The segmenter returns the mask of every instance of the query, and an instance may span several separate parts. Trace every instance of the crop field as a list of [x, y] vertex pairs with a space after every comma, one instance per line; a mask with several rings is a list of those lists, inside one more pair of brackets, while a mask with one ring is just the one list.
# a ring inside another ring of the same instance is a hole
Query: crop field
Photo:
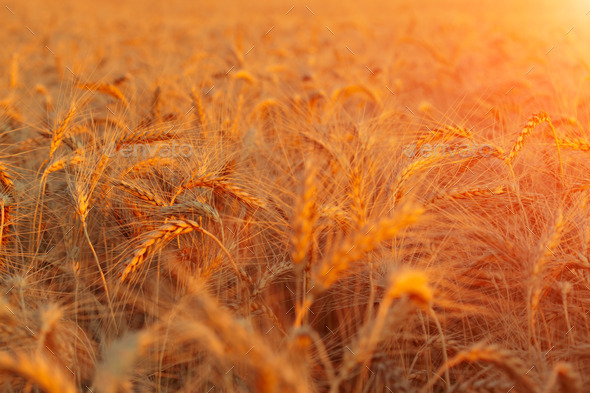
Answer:
[[418, 392], [583, 393], [590, 387], [590, 1], [465, 0], [325, 1], [78, 1], [9, 0], [1, 4], [0, 91], [0, 392], [95, 393], [152, 392], [329, 393]]

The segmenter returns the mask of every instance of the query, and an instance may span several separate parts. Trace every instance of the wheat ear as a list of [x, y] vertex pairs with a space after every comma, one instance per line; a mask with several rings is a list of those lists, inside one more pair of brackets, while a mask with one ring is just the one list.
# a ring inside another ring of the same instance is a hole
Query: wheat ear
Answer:
[[49, 157], [52, 158], [55, 151], [61, 142], [67, 130], [69, 124], [76, 113], [77, 107], [73, 102], [65, 116], [54, 131], [51, 143]]
[[[514, 382], [518, 392], [533, 393], [537, 391], [536, 387], [527, 375], [527, 373], [514, 356], [492, 345], [478, 344], [470, 349], [460, 352], [442, 365], [436, 373], [437, 376], [442, 375], [445, 371], [465, 362], [469, 363], [482, 362], [491, 364], [500, 370], [504, 371]], [[433, 377], [429, 382], [420, 392], [425, 393], [430, 390], [439, 378]]]
[[184, 200], [180, 203], [176, 203], [172, 205], [168, 206], [163, 206], [160, 210], [161, 213], [165, 215], [180, 215], [185, 214], [189, 212], [194, 213], [202, 217], [207, 217], [220, 224], [221, 220], [218, 211], [207, 203], [196, 200], [192, 200], [188, 201]]
[[4, 240], [4, 228], [9, 225], [9, 221], [10, 219], [9, 215], [11, 206], [11, 201], [7, 194], [0, 194], [0, 207], [1, 211], [0, 232], [0, 251]]
[[78, 391], [75, 387], [73, 382], [66, 376], [65, 372], [54, 363], [40, 356], [34, 356], [23, 353], [19, 353], [12, 355], [7, 352], [0, 352], [0, 371], [5, 371], [13, 373], [39, 386], [44, 391], [50, 393], [75, 393]]
[[372, 225], [367, 224], [366, 228], [348, 238], [332, 252], [330, 256], [326, 258], [320, 270], [316, 275], [316, 281], [326, 287], [328, 287], [333, 283], [339, 279], [351, 263], [362, 258], [368, 252], [374, 249], [385, 240], [391, 239], [403, 229], [415, 223], [424, 211], [424, 209], [410, 204], [406, 204], [397, 212], [393, 218], [384, 218]]
[[194, 87], [191, 93], [191, 95], [193, 102], [193, 107], [196, 108], [196, 124], [198, 128], [200, 128], [202, 137], [206, 137], [207, 135], [208, 123], [207, 116], [204, 109], [200, 95]]
[[504, 194], [509, 190], [505, 185], [500, 185], [493, 188], [488, 187], [484, 187], [469, 189], [468, 190], [452, 189], [446, 192], [436, 196], [429, 201], [430, 204], [440, 199], [468, 199], [484, 197], [491, 197], [499, 195]]
[[83, 84], [78, 84], [77, 88], [85, 89], [89, 90], [93, 95], [95, 91], [97, 91], [110, 96], [118, 100], [127, 108], [129, 107], [129, 103], [123, 94], [118, 87], [112, 84], [96, 83], [81, 83]]
[[514, 160], [522, 149], [525, 143], [532, 133], [533, 130], [540, 124], [544, 122], [548, 123], [552, 131], [555, 140], [560, 166], [562, 176], [564, 175], [562, 158], [561, 155], [559, 140], [557, 137], [555, 129], [550, 118], [546, 112], [540, 112], [535, 114], [530, 118], [518, 137], [505, 160], [508, 165], [511, 165]]
[[178, 236], [194, 231], [201, 233], [209, 237], [217, 243], [227, 256], [229, 260], [239, 277], [247, 282], [251, 281], [246, 275], [237, 265], [227, 250], [215, 236], [204, 229], [196, 222], [187, 219], [181, 220], [173, 220], [161, 226], [157, 229], [143, 235], [138, 247], [134, 251], [130, 260], [126, 263], [123, 271], [120, 275], [121, 282], [125, 282], [130, 274], [136, 271], [150, 255], [161, 247], [168, 241]]
[[78, 214], [82, 223], [84, 234], [92, 253], [99, 271], [111, 313], [114, 323], [116, 323], [114, 315], [114, 309], [111, 302], [106, 278], [95, 250], [89, 236], [87, 228], [87, 217], [90, 211], [89, 205], [90, 197], [84, 186], [79, 182], [77, 182], [73, 191], [75, 202], [76, 213]]
[[261, 200], [252, 196], [231, 182], [231, 181], [224, 177], [217, 177], [211, 174], [196, 178], [194, 176], [190, 178], [177, 190], [176, 194], [173, 198], [173, 202], [183, 190], [198, 187], [211, 188], [215, 192], [222, 195], [225, 194], [230, 196], [253, 208], [263, 208], [264, 204]]
[[156, 128], [158, 129], [153, 129], [142, 132], [136, 132], [129, 135], [126, 135], [119, 140], [116, 145], [117, 149], [124, 145], [129, 145], [139, 143], [148, 143], [172, 139], [176, 137], [176, 134], [169, 129], [163, 128]]
[[317, 188], [314, 183], [315, 179], [315, 171], [311, 170], [305, 179], [304, 191], [297, 203], [293, 237], [292, 235], [291, 240], [292, 250], [291, 255], [293, 263], [297, 265], [304, 261], [313, 239], [313, 228], [316, 220], [315, 203]]
[[151, 173], [149, 172], [158, 166], [158, 165], [162, 167], [176, 167], [177, 163], [176, 161], [170, 158], [157, 156], [140, 161], [130, 166], [121, 173], [120, 177], [136, 178]]
[[407, 180], [420, 171], [435, 162], [439, 158], [435, 156], [430, 156], [414, 161], [410, 163], [399, 172], [394, 182], [393, 193], [395, 203], [403, 196], [404, 191], [403, 186]]
[[168, 204], [162, 199], [153, 193], [134, 184], [123, 180], [119, 180], [116, 184], [134, 196], [153, 205], [158, 206], [167, 206]]
[[1, 162], [0, 163], [0, 183], [4, 186], [7, 191], [11, 190], [14, 186], [14, 181], [13, 183], [12, 177], [8, 170], [7, 165]]
[[351, 215], [354, 223], [356, 224], [357, 228], [361, 228], [366, 223], [367, 210], [365, 192], [365, 179], [359, 167], [354, 167], [350, 169], [349, 178], [349, 189], [348, 196], [350, 201]]
[[74, 166], [83, 162], [83, 158], [78, 150], [77, 152], [71, 155], [63, 157], [58, 160], [54, 160], [48, 165], [44, 171], [44, 178], [51, 173], [62, 169], [68, 166]]
[[473, 141], [474, 139], [472, 134], [470, 131], [460, 127], [444, 125], [444, 126], [435, 129], [430, 131], [416, 140], [415, 144], [417, 149], [426, 143], [441, 139], [447, 139], [453, 137], [458, 137], [467, 139]]
[[586, 152], [590, 152], [590, 142], [580, 138], [579, 139], [565, 138], [558, 139], [558, 144], [562, 147], [568, 149], [581, 151]]

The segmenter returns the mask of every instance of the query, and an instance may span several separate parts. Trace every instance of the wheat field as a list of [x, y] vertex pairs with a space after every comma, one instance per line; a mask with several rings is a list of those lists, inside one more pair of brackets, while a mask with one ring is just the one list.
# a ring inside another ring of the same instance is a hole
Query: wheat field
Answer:
[[590, 383], [590, 1], [442, 1], [296, 2], [264, 0], [250, 4], [233, 1], [9, 1], [1, 8], [0, 95], [0, 390], [4, 392], [262, 392], [325, 393], [417, 392], [582, 393]]

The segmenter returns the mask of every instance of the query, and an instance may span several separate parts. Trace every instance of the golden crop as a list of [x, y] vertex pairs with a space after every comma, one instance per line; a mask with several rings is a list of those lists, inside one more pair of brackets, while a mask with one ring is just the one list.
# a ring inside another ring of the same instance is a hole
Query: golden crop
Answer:
[[590, 28], [590, 5], [580, 1], [462, 1], [285, 2], [81, 1], [44, 2], [35, 0], [7, 3], [0, 13], [3, 34], [0, 60], [0, 172], [0, 392], [329, 392], [583, 392], [590, 383], [590, 204]]

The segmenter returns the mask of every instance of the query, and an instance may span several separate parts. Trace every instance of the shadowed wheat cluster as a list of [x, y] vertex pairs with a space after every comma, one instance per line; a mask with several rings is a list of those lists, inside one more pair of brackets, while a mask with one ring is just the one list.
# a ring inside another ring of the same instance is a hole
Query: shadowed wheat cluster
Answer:
[[590, 205], [590, 105], [589, 4], [517, 1], [355, 2], [154, 2], [43, 2], [36, 0], [3, 3], [0, 20], [4, 32], [0, 57], [0, 392], [299, 392], [441, 392], [583, 392], [590, 382]]

